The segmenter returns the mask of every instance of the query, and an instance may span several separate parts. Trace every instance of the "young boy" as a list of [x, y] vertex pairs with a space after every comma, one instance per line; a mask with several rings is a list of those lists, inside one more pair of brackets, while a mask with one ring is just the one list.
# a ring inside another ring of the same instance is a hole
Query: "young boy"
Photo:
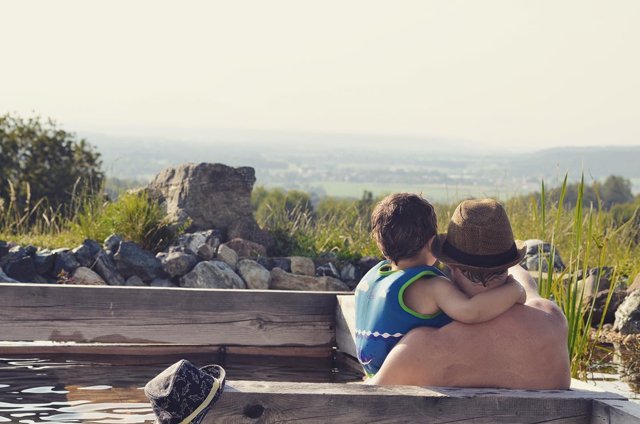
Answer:
[[[390, 351], [409, 330], [421, 326], [441, 327], [455, 320], [465, 323], [476, 323], [490, 320], [504, 312], [516, 303], [524, 303], [526, 296], [523, 288], [514, 279], [508, 279], [507, 265], [492, 269], [490, 273], [483, 273], [484, 268], [479, 267], [473, 275], [456, 267], [454, 274], [465, 280], [465, 274], [484, 283], [492, 282], [493, 289], [469, 298], [447, 279], [441, 271], [433, 266], [436, 260], [431, 248], [437, 232], [437, 221], [432, 204], [416, 194], [400, 193], [388, 196], [377, 205], [372, 214], [372, 229], [376, 242], [386, 259], [375, 266], [362, 278], [355, 291], [356, 311], [356, 343], [358, 358], [368, 376], [373, 376], [379, 369]], [[447, 243], [448, 251], [453, 251], [454, 247]], [[471, 285], [477, 282], [466, 280]]]

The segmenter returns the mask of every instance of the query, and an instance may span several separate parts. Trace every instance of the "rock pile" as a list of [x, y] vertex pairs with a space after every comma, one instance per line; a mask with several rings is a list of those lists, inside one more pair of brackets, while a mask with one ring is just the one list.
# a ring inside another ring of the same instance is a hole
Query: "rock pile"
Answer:
[[[366, 258], [354, 263], [340, 261], [336, 258], [324, 258], [315, 262], [311, 258], [301, 257], [272, 258], [260, 255], [268, 250], [258, 243], [237, 238], [221, 244], [222, 234], [218, 229], [182, 234], [176, 244], [155, 255], [132, 242], [122, 240], [116, 235], [109, 236], [102, 245], [92, 240], [87, 240], [74, 249], [57, 249], [52, 251], [29, 246], [24, 247], [0, 241], [0, 282], [58, 283], [71, 284], [204, 288], [351, 291], [363, 275], [378, 259]], [[329, 276], [327, 269], [333, 270]]]

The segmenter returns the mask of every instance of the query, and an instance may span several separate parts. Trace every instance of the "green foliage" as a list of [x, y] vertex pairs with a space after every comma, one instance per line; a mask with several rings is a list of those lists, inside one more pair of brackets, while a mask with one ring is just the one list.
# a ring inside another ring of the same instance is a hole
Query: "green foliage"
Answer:
[[295, 255], [318, 256], [332, 252], [342, 259], [357, 259], [362, 256], [379, 256], [380, 254], [370, 235], [370, 215], [375, 202], [370, 192], [365, 192], [360, 200], [329, 198], [324, 198], [313, 208], [308, 194], [295, 191], [284, 192], [278, 189], [268, 190], [260, 186], [253, 192], [252, 201], [257, 222], [271, 233], [275, 240], [274, 255], [282, 256]]
[[117, 201], [101, 203], [98, 199], [88, 199], [70, 227], [73, 232], [94, 240], [103, 240], [111, 234], [117, 234], [127, 240], [133, 241], [141, 245], [145, 249], [153, 251], [160, 251], [170, 244], [184, 228], [172, 225], [166, 218], [166, 214], [156, 202], [150, 200], [145, 192], [123, 194]]
[[83, 139], [78, 139], [75, 135], [58, 128], [53, 120], [42, 122], [38, 116], [26, 119], [9, 114], [0, 117], [0, 198], [5, 202], [5, 209], [10, 207], [14, 209], [14, 214], [19, 214], [24, 218], [24, 210], [36, 210], [35, 205], [45, 204], [58, 214], [70, 215], [74, 212], [70, 207], [72, 198], [82, 191], [94, 193], [102, 186], [103, 174], [100, 170], [100, 155]]
[[[561, 252], [567, 267], [562, 273], [539, 273], [538, 283], [541, 296], [555, 300], [567, 318], [569, 326], [568, 346], [572, 367], [572, 376], [584, 379], [597, 347], [597, 337], [604, 322], [592, 322], [594, 303], [588, 303], [583, 286], [579, 281], [579, 276], [586, 275], [588, 269], [609, 266], [614, 269], [612, 279], [613, 285], [624, 275], [633, 278], [640, 270], [640, 266], [635, 259], [640, 255], [640, 245], [629, 236], [629, 229], [634, 227], [635, 213], [628, 219], [621, 211], [616, 214], [592, 207], [583, 207], [587, 187], [582, 180], [575, 188], [575, 208], [567, 207], [566, 197], [572, 194], [566, 179], [556, 193], [547, 193], [543, 182], [539, 196], [531, 196], [528, 202], [522, 196], [506, 203], [516, 238], [538, 238], [549, 242]], [[548, 269], [553, 269], [553, 251], [548, 258]], [[594, 335], [590, 329], [593, 325], [597, 329]], [[606, 304], [611, 300], [612, 290]]]
[[561, 187], [554, 188], [545, 193], [545, 187], [543, 186], [542, 191], [534, 193], [533, 196], [539, 204], [545, 197], [547, 202], [558, 203], [562, 199], [563, 206], [569, 208], [574, 208], [577, 204], [579, 196], [583, 208], [593, 208], [609, 210], [616, 205], [627, 203], [633, 201], [633, 196], [631, 190], [631, 181], [622, 177], [614, 175], [609, 175], [603, 183], [596, 181], [589, 185], [585, 185], [584, 182], [567, 184], [566, 177], [564, 183]]

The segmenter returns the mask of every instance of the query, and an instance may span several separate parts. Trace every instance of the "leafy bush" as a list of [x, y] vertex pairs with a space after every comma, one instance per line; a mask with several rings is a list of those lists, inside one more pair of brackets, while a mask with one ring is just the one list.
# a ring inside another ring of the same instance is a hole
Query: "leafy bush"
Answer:
[[145, 249], [153, 251], [160, 251], [169, 245], [185, 227], [177, 227], [169, 222], [163, 209], [155, 201], [150, 201], [145, 191], [138, 193], [128, 193], [121, 196], [114, 202], [101, 202], [95, 198], [88, 199], [72, 225], [72, 231], [85, 237], [95, 240], [103, 240], [111, 234], [117, 234], [127, 240], [133, 241], [141, 245]]
[[[34, 206], [44, 202], [58, 214], [69, 216], [75, 212], [69, 207], [73, 198], [81, 191], [96, 193], [101, 187], [104, 176], [100, 169], [100, 155], [83, 139], [79, 139], [73, 134], [58, 128], [53, 120], [42, 122], [38, 116], [26, 119], [9, 114], [0, 116], [0, 198], [4, 200], [5, 208], [12, 208], [23, 216], [24, 209], [34, 210], [39, 208]], [[33, 220], [33, 214], [28, 218]]]

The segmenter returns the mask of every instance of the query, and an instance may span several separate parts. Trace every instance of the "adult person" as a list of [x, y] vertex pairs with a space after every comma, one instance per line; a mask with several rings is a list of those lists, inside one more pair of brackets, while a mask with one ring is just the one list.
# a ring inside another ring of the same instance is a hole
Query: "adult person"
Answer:
[[[524, 305], [517, 305], [490, 321], [477, 324], [454, 322], [440, 328], [419, 327], [412, 330], [392, 349], [377, 374], [367, 384], [469, 387], [488, 387], [522, 389], [567, 389], [570, 384], [570, 366], [566, 342], [568, 329], [566, 319], [556, 304], [539, 296], [535, 282], [529, 273], [517, 264], [508, 269], [510, 275], [523, 285], [527, 293], [527, 300]], [[465, 208], [463, 202], [456, 210], [449, 225], [447, 234], [439, 236], [436, 257], [450, 266], [454, 283], [470, 297], [492, 288], [491, 280], [493, 272], [488, 271], [497, 264], [509, 262], [509, 256], [517, 254], [510, 225], [501, 205], [496, 213], [476, 214], [473, 209]], [[496, 219], [506, 219], [504, 231], [513, 240], [507, 249], [504, 244], [505, 234], [495, 234]], [[496, 245], [497, 251], [478, 255], [478, 247], [486, 245]]]

